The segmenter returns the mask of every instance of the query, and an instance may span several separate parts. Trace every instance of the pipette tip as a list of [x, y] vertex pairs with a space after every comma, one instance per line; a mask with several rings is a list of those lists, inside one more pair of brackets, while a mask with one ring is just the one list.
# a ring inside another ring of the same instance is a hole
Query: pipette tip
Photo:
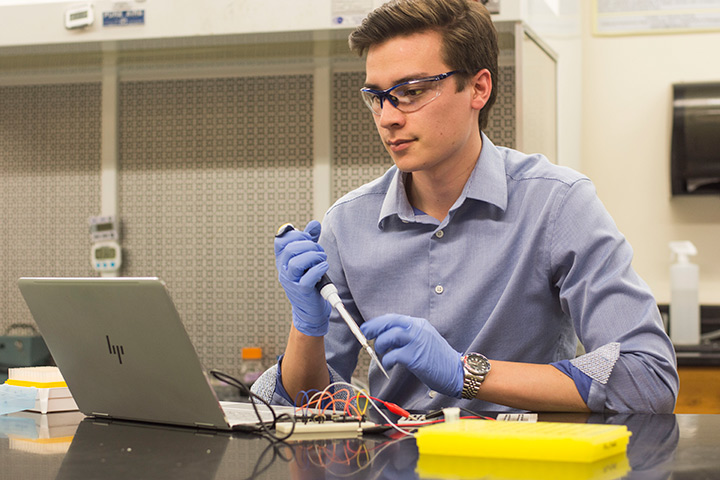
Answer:
[[382, 372], [386, 377], [388, 379], [389, 379], [389, 375], [388, 374], [382, 365], [379, 359], [373, 349], [368, 345], [366, 348], [371, 357], [376, 363]]

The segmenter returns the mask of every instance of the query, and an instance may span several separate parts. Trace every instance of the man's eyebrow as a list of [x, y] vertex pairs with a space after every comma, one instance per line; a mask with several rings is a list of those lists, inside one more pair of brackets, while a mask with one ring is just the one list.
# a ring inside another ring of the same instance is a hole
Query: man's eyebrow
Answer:
[[[393, 84], [387, 88], [391, 88], [402, 83], [425, 78], [433, 76], [429, 74], [423, 72], [419, 73], [410, 75], [397, 79], [395, 79]], [[382, 88], [376, 84], [367, 82], [362, 86], [365, 88], [382, 91], [387, 89]]]

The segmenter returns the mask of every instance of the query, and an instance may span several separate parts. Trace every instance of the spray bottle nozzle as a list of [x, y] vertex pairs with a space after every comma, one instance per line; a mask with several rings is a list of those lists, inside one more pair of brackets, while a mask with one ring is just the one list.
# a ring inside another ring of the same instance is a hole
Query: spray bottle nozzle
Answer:
[[679, 263], [689, 263], [689, 256], [697, 255], [697, 249], [693, 243], [689, 241], [674, 241], [669, 243], [669, 246], [671, 250], [673, 255], [677, 257]]

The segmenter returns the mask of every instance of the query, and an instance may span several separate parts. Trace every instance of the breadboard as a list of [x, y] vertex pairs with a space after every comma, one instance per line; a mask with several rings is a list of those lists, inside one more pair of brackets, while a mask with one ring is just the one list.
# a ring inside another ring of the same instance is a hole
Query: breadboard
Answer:
[[[377, 426], [371, 422], [359, 422], [355, 421], [343, 422], [335, 422], [329, 421], [321, 423], [308, 423], [296, 422], [294, 428], [294, 433], [324, 433], [349, 432], [361, 434], [363, 429]], [[293, 424], [289, 422], [276, 423], [276, 431], [279, 433], [289, 433], [293, 428]]]
[[459, 457], [477, 457], [569, 462], [594, 462], [601, 459], [625, 453], [631, 434], [624, 425], [605, 425], [544, 422], [530, 423], [504, 422], [466, 419], [422, 428], [416, 433], [416, 441], [420, 455], [441, 455]]
[[276, 432], [280, 434], [288, 434], [293, 431], [291, 438], [296, 440], [305, 439], [326, 439], [349, 438], [361, 436], [364, 429], [370, 429], [378, 426], [374, 423], [365, 421], [361, 423], [357, 421], [341, 422], [328, 421], [328, 422], [317, 423], [313, 422], [308, 423], [296, 422], [293, 430], [292, 423], [286, 422], [276, 423]]

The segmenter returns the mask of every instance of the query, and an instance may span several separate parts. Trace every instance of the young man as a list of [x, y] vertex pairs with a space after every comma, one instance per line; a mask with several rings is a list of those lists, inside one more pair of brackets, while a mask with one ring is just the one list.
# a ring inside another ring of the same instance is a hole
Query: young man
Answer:
[[[291, 231], [275, 240], [276, 261], [280, 280], [292, 305], [293, 323], [284, 357], [253, 388], [275, 403], [289, 403], [302, 391], [321, 389], [336, 380], [350, 381], [361, 345], [314, 287], [325, 272], [334, 281], [346, 306], [374, 346], [390, 376], [389, 380], [372, 364], [368, 379], [372, 395], [410, 409], [426, 410], [458, 405], [480, 412], [516, 409], [540, 411], [611, 411], [672, 412], [678, 388], [674, 352], [649, 289], [631, 268], [632, 250], [613, 223], [586, 177], [548, 162], [546, 158], [497, 147], [481, 132], [494, 99], [493, 87], [497, 72], [497, 38], [489, 14], [479, 2], [464, 0], [396, 0], [374, 10], [350, 37], [351, 49], [366, 56], [366, 83], [361, 96], [372, 112], [381, 139], [395, 164], [384, 176], [342, 197], [328, 211], [322, 225], [312, 221], [304, 231]], [[574, 359], [578, 338], [588, 353]]]

